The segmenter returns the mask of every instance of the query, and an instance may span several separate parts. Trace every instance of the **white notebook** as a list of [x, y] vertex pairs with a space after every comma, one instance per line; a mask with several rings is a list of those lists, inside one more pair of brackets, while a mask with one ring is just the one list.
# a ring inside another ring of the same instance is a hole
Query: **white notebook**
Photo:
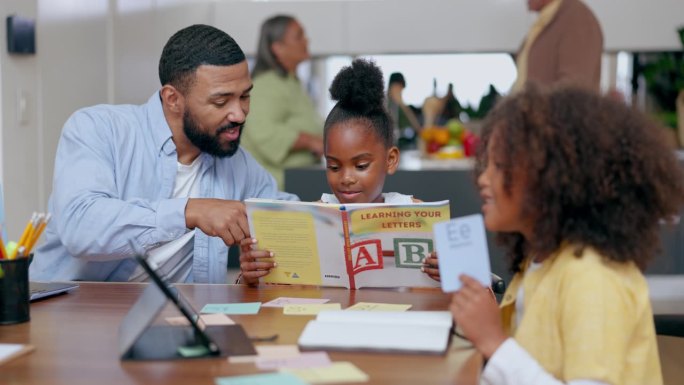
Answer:
[[444, 354], [448, 346], [452, 323], [451, 313], [447, 311], [373, 312], [345, 311], [324, 311], [319, 313], [316, 319], [308, 322], [298, 341], [300, 348], [304, 350], [325, 350], [370, 351]]

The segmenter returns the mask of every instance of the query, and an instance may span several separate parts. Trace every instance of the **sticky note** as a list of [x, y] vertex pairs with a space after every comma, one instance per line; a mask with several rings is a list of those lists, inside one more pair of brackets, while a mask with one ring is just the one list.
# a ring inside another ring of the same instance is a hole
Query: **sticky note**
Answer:
[[328, 366], [332, 364], [327, 352], [320, 352], [305, 352], [293, 357], [278, 358], [262, 357], [258, 357], [255, 362], [258, 369], [263, 370], [275, 370], [283, 368], [300, 369], [319, 367]]
[[325, 303], [329, 301], [329, 299], [311, 298], [284, 297], [280, 297], [273, 300], [263, 304], [262, 307], [283, 307], [287, 305], [294, 304], [321, 304]]
[[232, 325], [236, 323], [233, 320], [224, 314], [220, 313], [214, 313], [210, 314], [204, 314], [200, 315], [200, 319], [204, 324], [208, 326], [221, 325]]
[[[224, 314], [220, 313], [216, 313], [212, 314], [206, 314], [200, 315], [200, 328], [203, 324], [208, 326], [215, 325], [232, 325], [236, 323], [234, 321]], [[168, 317], [164, 319], [171, 325], [184, 326], [190, 325], [189, 324], [188, 320], [182, 316], [176, 317]]]
[[256, 361], [256, 359], [260, 357], [274, 359], [281, 359], [295, 357], [301, 354], [297, 345], [258, 345], [254, 347], [258, 355], [242, 356], [232, 356], [227, 360], [231, 363], [252, 363]]
[[240, 303], [218, 304], [207, 304], [202, 308], [201, 313], [212, 313], [235, 314], [257, 314], [259, 311], [262, 302], [253, 302], [251, 303]]
[[345, 382], [367, 382], [369, 379], [368, 375], [349, 362], [335, 362], [329, 366], [323, 367], [304, 369], [282, 369], [282, 372], [290, 373], [293, 374], [306, 382], [319, 384]]
[[359, 302], [345, 309], [345, 310], [356, 311], [392, 311], [401, 312], [409, 309], [413, 306], [409, 304], [395, 304], [377, 303], [363, 302]]
[[215, 381], [216, 385], [306, 385], [308, 384], [294, 375], [289, 373], [268, 373], [266, 374], [262, 374], [228, 377], [224, 377], [216, 378]]
[[438, 223], [433, 228], [436, 250], [438, 255], [441, 283], [443, 292], [452, 292], [461, 289], [461, 282], [458, 277], [462, 274], [469, 275], [487, 287], [491, 286], [491, 271], [483, 218], [481, 214], [475, 214], [454, 219], [450, 221]]
[[320, 312], [326, 310], [341, 310], [341, 305], [338, 303], [334, 303], [330, 304], [309, 304], [289, 305], [285, 305], [283, 313], [286, 315], [316, 315]]

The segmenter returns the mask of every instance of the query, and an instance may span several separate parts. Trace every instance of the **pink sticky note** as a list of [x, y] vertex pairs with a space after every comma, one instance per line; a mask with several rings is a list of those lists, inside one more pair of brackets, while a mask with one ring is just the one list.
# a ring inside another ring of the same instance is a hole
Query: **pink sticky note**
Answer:
[[236, 323], [226, 315], [221, 313], [214, 313], [212, 314], [204, 314], [200, 316], [201, 320], [207, 325], [232, 325]]
[[254, 363], [258, 358], [271, 359], [279, 359], [299, 356], [301, 354], [297, 345], [259, 345], [255, 346], [258, 355], [244, 356], [232, 356], [228, 359], [230, 363]]
[[320, 304], [327, 303], [330, 299], [309, 298], [285, 297], [280, 297], [266, 303], [262, 304], [262, 307], [285, 307], [286, 305], [297, 304]]
[[295, 357], [279, 358], [258, 357], [255, 362], [256, 366], [261, 370], [275, 370], [283, 368], [296, 369], [302, 369], [327, 366], [331, 364], [330, 358], [326, 352], [305, 352]]

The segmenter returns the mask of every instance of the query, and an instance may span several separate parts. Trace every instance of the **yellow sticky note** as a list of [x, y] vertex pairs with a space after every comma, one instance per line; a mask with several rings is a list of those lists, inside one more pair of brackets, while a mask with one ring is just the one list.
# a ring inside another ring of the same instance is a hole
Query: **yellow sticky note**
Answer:
[[[204, 314], [200, 316], [200, 320], [199, 325], [202, 329], [205, 325], [209, 326], [218, 325], [232, 325], [236, 323], [234, 321], [224, 314], [220, 313], [216, 313], [212, 314]], [[188, 320], [182, 316], [176, 317], [170, 317], [164, 318], [168, 323], [175, 326], [185, 326], [189, 325]]]
[[296, 370], [288, 369], [284, 369], [280, 371], [293, 374], [306, 382], [314, 384], [339, 383], [343, 382], [347, 383], [352, 382], [366, 382], [369, 380], [369, 376], [350, 362], [335, 362], [328, 366]]
[[320, 312], [326, 310], [341, 310], [341, 305], [338, 303], [333, 303], [329, 304], [305, 304], [287, 305], [284, 307], [283, 314], [288, 315], [316, 315]]
[[409, 304], [397, 304], [377, 303], [363, 302], [359, 302], [344, 310], [359, 311], [388, 311], [401, 312], [409, 309], [413, 306]]

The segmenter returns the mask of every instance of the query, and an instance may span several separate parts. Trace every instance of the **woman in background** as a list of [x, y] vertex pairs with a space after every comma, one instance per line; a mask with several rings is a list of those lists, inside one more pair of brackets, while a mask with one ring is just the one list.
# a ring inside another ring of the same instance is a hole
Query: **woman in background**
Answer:
[[309, 97], [303, 89], [296, 75], [297, 66], [310, 57], [308, 50], [308, 41], [300, 23], [291, 16], [279, 15], [267, 19], [262, 25], [255, 66], [252, 72], [254, 87], [251, 93], [251, 102], [250, 113], [243, 136], [243, 145], [275, 178], [281, 190], [284, 186], [284, 168], [297, 167], [311, 165], [317, 163], [323, 153], [322, 130], [322, 121]]

